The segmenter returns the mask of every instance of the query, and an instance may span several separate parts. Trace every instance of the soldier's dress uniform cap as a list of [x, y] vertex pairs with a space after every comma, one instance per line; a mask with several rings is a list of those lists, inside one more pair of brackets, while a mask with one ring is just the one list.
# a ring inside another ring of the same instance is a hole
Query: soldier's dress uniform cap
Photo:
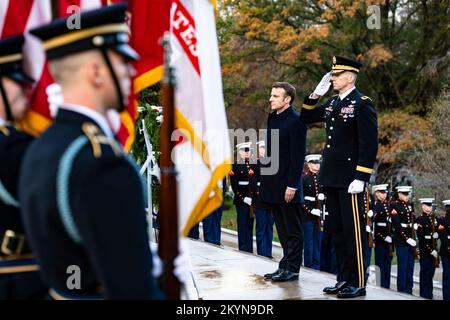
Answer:
[[355, 73], [359, 73], [359, 69], [361, 68], [362, 64], [359, 62], [345, 57], [339, 56], [334, 56], [333, 59], [333, 64], [331, 72], [332, 74], [339, 73], [340, 73], [344, 71], [350, 71]]
[[9, 37], [0, 40], [0, 76], [5, 76], [11, 78], [11, 79], [20, 83], [32, 83], [33, 79], [24, 72], [23, 67], [23, 58], [22, 49], [24, 41], [23, 35], [18, 35]]
[[40, 38], [49, 60], [92, 49], [111, 49], [131, 60], [138, 60], [139, 56], [135, 50], [128, 44], [129, 40], [129, 28], [125, 23], [127, 3], [120, 3], [93, 10], [80, 13], [80, 28], [69, 29], [68, 17], [57, 19], [49, 24], [30, 30], [30, 33]]

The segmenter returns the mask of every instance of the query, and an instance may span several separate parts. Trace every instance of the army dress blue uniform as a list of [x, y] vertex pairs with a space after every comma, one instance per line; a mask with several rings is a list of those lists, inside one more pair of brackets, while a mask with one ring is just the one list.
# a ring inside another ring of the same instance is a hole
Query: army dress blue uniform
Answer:
[[236, 208], [237, 216], [238, 244], [239, 250], [253, 253], [253, 233], [254, 219], [253, 208], [248, 204], [244, 202], [245, 197], [251, 198], [250, 177], [255, 174], [255, 168], [249, 163], [249, 159], [245, 159], [244, 163], [236, 163], [232, 165], [232, 170], [229, 174], [232, 189], [234, 193], [234, 198], [233, 203]]
[[[375, 253], [375, 264], [380, 270], [380, 286], [386, 288], [390, 289], [390, 287], [392, 256], [394, 250], [392, 242], [392, 226], [389, 211], [389, 204], [386, 200], [384, 201], [375, 200], [372, 207], [374, 214], [373, 218]], [[391, 242], [390, 244], [385, 240], [390, 238]]]
[[[21, 201], [24, 226], [38, 260], [43, 280], [48, 284], [51, 297], [55, 299], [158, 299], [163, 297], [152, 274], [153, 264], [148, 235], [145, 186], [135, 164], [117, 143], [104, 115], [110, 107], [103, 100], [109, 94], [116, 96], [115, 106], [117, 111], [124, 110], [124, 94], [109, 53], [113, 51], [119, 58], [114, 62], [128, 71], [121, 76], [124, 83], [130, 76], [129, 61], [139, 59], [138, 55], [129, 45], [125, 19], [127, 5], [122, 3], [80, 13], [81, 29], [69, 30], [65, 17], [29, 31], [42, 41], [50, 64], [62, 57], [60, 67], [65, 68], [72, 55], [90, 50], [99, 54], [89, 60], [97, 63], [106, 71], [99, 75], [103, 81], [110, 80], [114, 85], [114, 92], [99, 91], [99, 102], [94, 98], [72, 96], [71, 103], [60, 104], [56, 117], [50, 127], [31, 143], [24, 158], [19, 183], [19, 197]], [[63, 86], [63, 93], [73, 94], [74, 86]], [[89, 102], [89, 106], [77, 105], [77, 100]], [[92, 94], [96, 86], [87, 86]]]
[[[438, 231], [440, 243], [439, 255], [441, 259], [443, 272], [442, 275], [442, 280], [443, 300], [450, 300], [450, 210], [448, 210], [444, 216], [438, 219]], [[445, 200], [449, 202], [446, 207], [450, 206], [450, 200]]]
[[413, 213], [406, 202], [398, 200], [391, 203], [390, 208], [390, 214], [392, 221], [393, 233], [394, 237], [393, 240], [397, 257], [397, 290], [400, 292], [405, 292], [412, 295], [414, 266], [415, 252], [415, 248], [410, 245], [406, 242], [409, 238], [413, 238]]
[[[422, 213], [422, 215], [416, 218], [417, 228], [417, 237], [419, 249], [419, 255], [420, 271], [419, 275], [420, 291], [420, 296], [429, 299], [433, 299], [433, 278], [435, 273], [434, 258], [431, 253], [435, 251], [437, 255], [437, 246], [433, 247], [432, 242], [437, 240], [438, 236], [437, 232], [438, 228], [436, 219], [433, 220], [430, 214]], [[435, 233], [432, 232], [432, 223], [435, 227]]]
[[[160, 292], [152, 275], [152, 262], [146, 223], [143, 185], [135, 166], [117, 143], [105, 134], [95, 120], [85, 114], [60, 108], [53, 125], [32, 143], [24, 159], [19, 187], [20, 198], [23, 204], [24, 223], [38, 258], [44, 280], [50, 285], [52, 298], [82, 298], [134, 299], [159, 298]], [[77, 266], [81, 271], [81, 289], [68, 289], [66, 284], [68, 276], [68, 266]]]
[[250, 178], [250, 186], [252, 190], [252, 204], [254, 208], [254, 212], [256, 221], [255, 232], [256, 232], [256, 236], [257, 254], [265, 257], [272, 258], [272, 250], [273, 230], [274, 220], [273, 215], [269, 207], [259, 202], [260, 189], [261, 179], [261, 164], [259, 158], [254, 166], [255, 170], [255, 174]]
[[12, 97], [8, 93], [4, 84], [5, 78], [16, 83], [23, 90], [25, 85], [32, 83], [32, 79], [25, 74], [22, 67], [22, 49], [24, 38], [21, 34], [0, 40], [0, 87], [3, 109], [6, 119], [0, 118], [0, 300], [42, 299], [46, 296], [47, 290], [39, 275], [37, 262], [32, 253], [29, 242], [25, 234], [20, 213], [20, 203], [17, 192], [17, 187], [22, 160], [26, 150], [33, 139], [33, 137], [18, 129], [9, 122], [14, 120], [13, 113]]
[[37, 262], [33, 255], [27, 238], [24, 230], [20, 213], [20, 204], [17, 195], [17, 187], [20, 168], [26, 149], [33, 139], [32, 136], [18, 130], [11, 125], [0, 125], [0, 237], [0, 300], [33, 299], [41, 299], [45, 297], [47, 290], [39, 275]]
[[[300, 117], [301, 121], [306, 124], [325, 122], [326, 140], [322, 158], [323, 159], [319, 173], [319, 183], [323, 185], [326, 197], [329, 214], [323, 228], [332, 234], [333, 241], [335, 246], [338, 269], [337, 284], [343, 284], [349, 288], [341, 288], [346, 292], [338, 293], [338, 297], [353, 297], [365, 294], [366, 281], [365, 276], [366, 269], [365, 256], [367, 238], [365, 232], [363, 197], [363, 192], [352, 194], [348, 193], [348, 187], [355, 179], [368, 183], [376, 158], [378, 143], [378, 130], [376, 110], [370, 98], [353, 88], [342, 97], [335, 95], [322, 105], [315, 107], [320, 98], [305, 97]], [[332, 72], [350, 71], [358, 73], [361, 63], [345, 58], [335, 56]], [[333, 288], [324, 288], [331, 293], [337, 293], [338, 287]]]
[[302, 204], [302, 225], [304, 236], [304, 266], [318, 270], [320, 269], [320, 217], [316, 216], [311, 213], [311, 210], [316, 209], [322, 210], [322, 202], [318, 198], [321, 191], [321, 187], [318, 182], [317, 174], [309, 171], [302, 176], [304, 199], [304, 204]]

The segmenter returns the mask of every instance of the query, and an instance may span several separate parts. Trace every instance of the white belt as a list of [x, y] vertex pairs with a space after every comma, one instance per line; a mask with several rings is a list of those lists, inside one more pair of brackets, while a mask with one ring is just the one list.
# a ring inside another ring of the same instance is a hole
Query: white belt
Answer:
[[383, 222], [378, 222], [377, 225], [380, 226], [387, 226], [387, 223]]
[[425, 234], [424, 239], [431, 239], [431, 235], [426, 235]]
[[405, 223], [401, 223], [401, 226], [405, 228], [411, 227], [411, 223], [407, 224]]
[[314, 201], [317, 199], [315, 197], [305, 196], [304, 199], [310, 201]]
[[249, 183], [249, 181], [239, 181], [238, 184], [241, 185], [248, 185]]
[[257, 182], [257, 186], [260, 186], [260, 182]]

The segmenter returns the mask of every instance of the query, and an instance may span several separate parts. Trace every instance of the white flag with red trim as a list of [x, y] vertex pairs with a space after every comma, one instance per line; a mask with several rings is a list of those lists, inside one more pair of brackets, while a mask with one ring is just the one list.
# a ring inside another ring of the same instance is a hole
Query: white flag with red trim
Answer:
[[223, 96], [220, 64], [215, 19], [215, 1], [207, 0], [171, 0], [171, 47], [172, 51], [171, 64], [174, 69], [176, 78], [175, 101], [175, 120], [178, 131], [173, 138], [179, 141], [172, 154], [178, 173], [178, 200], [180, 229], [186, 235], [193, 226], [221, 205], [223, 199], [222, 190], [219, 184], [231, 168], [231, 160], [230, 145]]

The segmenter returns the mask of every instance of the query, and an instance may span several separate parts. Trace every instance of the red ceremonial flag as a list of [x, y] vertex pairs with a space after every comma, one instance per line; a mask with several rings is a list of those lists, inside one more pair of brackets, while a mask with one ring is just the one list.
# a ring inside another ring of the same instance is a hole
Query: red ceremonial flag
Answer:
[[134, 66], [137, 72], [134, 82], [134, 88], [133, 92], [138, 93], [144, 89], [160, 81], [163, 76], [163, 49], [160, 45], [159, 40], [163, 36], [164, 32], [169, 30], [170, 4], [170, 0], [155, 0], [149, 1], [129, 0], [129, 10], [131, 14], [131, 45], [137, 51], [141, 57], [140, 61], [136, 62]]

